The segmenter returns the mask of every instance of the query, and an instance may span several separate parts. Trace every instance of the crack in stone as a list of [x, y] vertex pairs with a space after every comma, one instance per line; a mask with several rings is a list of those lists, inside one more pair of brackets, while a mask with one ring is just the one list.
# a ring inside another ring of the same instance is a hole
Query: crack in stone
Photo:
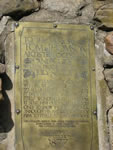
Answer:
[[25, 12], [21, 10], [20, 11], [16, 11], [3, 15], [6, 16], [10, 16], [14, 21], [18, 21], [22, 18], [26, 16], [28, 16], [32, 14], [32, 13], [36, 11], [34, 9], [30, 9], [32, 10], [26, 11]]
[[100, 25], [102, 26], [98, 27], [98, 29], [106, 32], [110, 32], [113, 31], [113, 27], [108, 27], [104, 25]]

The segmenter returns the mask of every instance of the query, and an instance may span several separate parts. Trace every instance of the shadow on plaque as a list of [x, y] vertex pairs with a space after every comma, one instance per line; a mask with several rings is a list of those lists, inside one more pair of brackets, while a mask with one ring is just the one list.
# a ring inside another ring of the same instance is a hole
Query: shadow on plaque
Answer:
[[6, 90], [10, 90], [14, 87], [13, 86], [12, 82], [6, 73], [5, 73], [1, 75], [0, 76], [2, 79], [2, 91], [4, 99], [5, 100], [0, 101], [0, 133], [6, 133], [8, 132], [13, 128], [14, 124], [13, 120], [12, 120], [11, 105], [10, 100], [6, 92]]

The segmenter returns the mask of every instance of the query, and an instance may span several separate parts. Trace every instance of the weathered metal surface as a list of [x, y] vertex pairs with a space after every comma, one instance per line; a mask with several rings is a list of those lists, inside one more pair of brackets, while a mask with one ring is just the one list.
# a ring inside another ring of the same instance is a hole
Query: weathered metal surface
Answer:
[[0, 150], [6, 150], [7, 148], [8, 147], [4, 144], [0, 144]]
[[97, 122], [96, 111], [95, 77], [94, 36], [89, 26], [83, 25], [67, 25], [61, 24], [57, 25], [42, 23], [29, 23], [21, 22], [17, 28], [15, 32], [16, 50], [16, 66], [20, 66], [16, 70], [15, 77], [15, 81], [16, 119], [16, 150], [84, 150], [98, 150]]

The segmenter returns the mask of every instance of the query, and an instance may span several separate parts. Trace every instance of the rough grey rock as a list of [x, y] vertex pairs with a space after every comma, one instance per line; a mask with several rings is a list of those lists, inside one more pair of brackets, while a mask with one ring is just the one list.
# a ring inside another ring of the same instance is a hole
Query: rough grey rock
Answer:
[[86, 5], [86, 2], [83, 0], [76, 0], [76, 3], [75, 0], [61, 0], [63, 1], [59, 0], [44, 0], [44, 2], [43, 2], [41, 7], [44, 9], [51, 11], [58, 12], [59, 12], [63, 14], [64, 14], [65, 17], [75, 17], [77, 16], [76, 12], [80, 10], [80, 9]]
[[[106, 35], [107, 34], [103, 31], [97, 31], [99, 32], [95, 32], [95, 48], [96, 54], [95, 52], [96, 56], [96, 59], [98, 67], [98, 69], [100, 65], [101, 70], [100, 68], [101, 72], [103, 72], [101, 71], [105, 68], [103, 68], [104, 54], [104, 38]], [[100, 77], [101, 79], [101, 76]]]
[[110, 139], [109, 138], [110, 142], [110, 149], [113, 150], [113, 106], [109, 111], [108, 115], [109, 123], [109, 127]]
[[[87, 0], [76, 0], [76, 3], [75, 0], [61, 0], [63, 1], [59, 0], [44, 0], [41, 6], [42, 8], [51, 12], [57, 12], [61, 13], [61, 16], [64, 16], [66, 18], [72, 18], [74, 19], [78, 17], [82, 18], [83, 19], [79, 19], [83, 21], [85, 19], [90, 19], [92, 18], [94, 14], [93, 12], [93, 8], [90, 4], [89, 0], [85, 1]], [[84, 18], [81, 17], [84, 16]]]
[[3, 63], [4, 63], [5, 47], [4, 49], [5, 40], [7, 36], [8, 30], [7, 31], [8, 27], [8, 22], [10, 19], [10, 17], [9, 16], [5, 16], [1, 19], [0, 24], [0, 62]]
[[5, 73], [5, 72], [6, 68], [5, 70], [5, 65], [1, 63], [0, 64], [0, 74]]
[[43, 2], [42, 3], [40, 11], [34, 13], [29, 16], [25, 17], [22, 18], [21, 21], [33, 21], [50, 22], [67, 23], [73, 23], [80, 24], [78, 23], [90, 24], [91, 20], [92, 20], [94, 15], [94, 11], [93, 7], [90, 3], [86, 2], [83, 0], [77, 0], [76, 4], [74, 0], [62, 0], [64, 1], [56, 0], [57, 1], [52, 0], [48, 1], [46, 0]]
[[97, 9], [103, 6], [104, 5], [106, 5], [110, 3], [111, 2], [112, 4], [113, 1], [111, 0], [94, 0], [94, 7]]
[[113, 68], [113, 56], [111, 55], [107, 56], [104, 56], [104, 68]]
[[[0, 133], [0, 142], [7, 138], [7, 134], [5, 133]], [[0, 129], [1, 131], [1, 126]]]
[[40, 3], [36, 0], [0, 0], [0, 14], [1, 16], [6, 15], [8, 14], [13, 16], [14, 14], [16, 17], [17, 13], [19, 16], [21, 12], [22, 13], [33, 10], [37, 9], [40, 5]]
[[54, 12], [47, 10], [43, 9], [39, 11], [34, 13], [29, 16], [25, 17], [22, 18], [21, 21], [33, 21], [48, 22], [55, 22], [62, 23], [60, 22], [65, 23], [78, 23], [79, 21], [79, 19], [78, 18], [74, 19], [70, 18], [72, 19], [68, 18], [65, 18], [60, 12], [56, 12], [52, 11]]
[[111, 69], [105, 69], [104, 72], [105, 80], [107, 81], [109, 89], [111, 90], [109, 91], [113, 93], [113, 68]]
[[4, 16], [0, 22], [0, 35], [4, 30], [5, 28], [7, 23], [10, 18], [9, 16]]
[[111, 28], [113, 28], [113, 2], [110, 3], [105, 5], [105, 4], [100, 7], [99, 8], [96, 13], [95, 16], [96, 19], [100, 22], [101, 22], [101, 23], [100, 27], [101, 25], [105, 31], [106, 29], [106, 27]]

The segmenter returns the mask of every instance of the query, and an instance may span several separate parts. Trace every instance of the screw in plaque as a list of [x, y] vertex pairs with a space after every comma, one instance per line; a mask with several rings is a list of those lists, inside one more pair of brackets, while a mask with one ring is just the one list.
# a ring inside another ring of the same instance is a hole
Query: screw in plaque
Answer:
[[96, 110], [92, 113], [96, 116], [97, 116], [97, 112]]
[[53, 27], [56, 28], [57, 28], [57, 24], [53, 24]]
[[94, 26], [92, 24], [90, 27], [91, 30], [94, 30]]
[[20, 67], [17, 65], [15, 65], [15, 74], [17, 69], [18, 70]]
[[17, 65], [16, 64], [15, 69], [19, 69], [19, 66]]
[[92, 71], [95, 71], [95, 68], [93, 66]]
[[20, 113], [20, 109], [17, 109], [16, 112], [18, 116]]
[[19, 23], [17, 21], [15, 24], [16, 29], [18, 26], [19, 28]]

